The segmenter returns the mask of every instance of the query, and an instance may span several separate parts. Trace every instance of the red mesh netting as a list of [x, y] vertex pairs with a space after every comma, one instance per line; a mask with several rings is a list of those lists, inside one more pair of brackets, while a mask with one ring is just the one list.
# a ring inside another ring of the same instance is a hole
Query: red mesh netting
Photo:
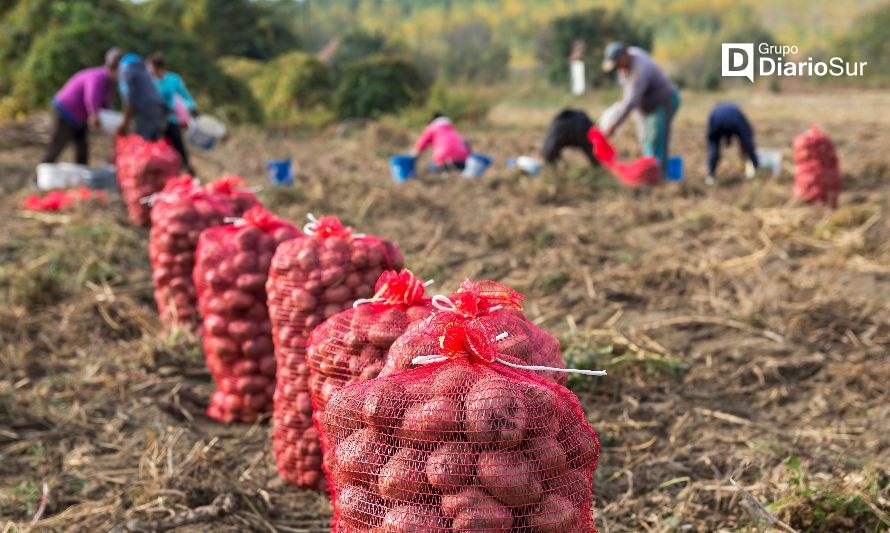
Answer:
[[350, 307], [356, 299], [372, 297], [374, 286], [383, 270], [403, 268], [403, 257], [395, 246], [377, 237], [355, 235], [334, 217], [323, 217], [307, 227], [307, 238], [290, 241], [280, 246], [273, 259], [267, 286], [270, 316], [272, 320], [278, 370], [273, 421], [273, 445], [279, 472], [285, 480], [300, 487], [322, 489], [325, 485], [322, 470], [322, 453], [312, 418], [312, 407], [306, 351], [309, 335], [314, 328], [326, 319]]
[[598, 437], [586, 420], [579, 401], [569, 390], [528, 371], [512, 369], [492, 359], [511, 359], [498, 353], [493, 339], [498, 335], [481, 320], [445, 312], [423, 322], [430, 330], [429, 336], [440, 338], [437, 354], [446, 356], [444, 361], [345, 387], [332, 396], [322, 423], [325, 445], [331, 457], [327, 465], [334, 508], [333, 532], [421, 532], [484, 531], [586, 533], [592, 530], [592, 478], [599, 452]]
[[418, 322], [428, 317], [431, 311], [430, 300], [424, 297], [424, 282], [407, 270], [384, 272], [377, 281], [374, 297], [341, 312], [326, 320], [312, 331], [307, 348], [307, 360], [310, 370], [310, 384], [316, 427], [321, 419], [330, 396], [345, 385], [376, 378], [383, 367], [388, 349], [410, 324]]
[[794, 195], [806, 201], [825, 203], [833, 207], [837, 207], [838, 198], [842, 187], [842, 179], [839, 167], [839, 161], [834, 144], [826, 134], [813, 125], [809, 130], [796, 137], [793, 144], [793, 153], [796, 169], [795, 174]]
[[149, 249], [154, 287], [154, 297], [158, 307], [161, 322], [166, 325], [194, 326], [198, 323], [197, 298], [192, 275], [199, 235], [204, 229], [222, 224], [225, 217], [232, 216], [230, 202], [201, 188], [191, 176], [181, 176], [169, 180], [162, 191], [154, 197], [151, 213], [152, 226], [150, 232]]
[[[448, 297], [446, 303], [450, 303], [457, 312], [469, 317], [478, 317], [480, 321], [493, 330], [508, 334], [495, 342], [500, 353], [513, 357], [528, 365], [536, 365], [557, 368], [565, 368], [558, 340], [550, 334], [532, 323], [522, 312], [523, 295], [502, 283], [491, 281], [476, 282], [465, 280], [457, 291]], [[387, 355], [387, 361], [380, 376], [386, 376], [413, 366], [411, 362], [415, 356], [435, 353], [437, 339], [431, 335], [431, 330], [423, 324], [415, 324], [394, 342]], [[568, 381], [565, 373], [544, 371], [541, 375], [563, 385]]]
[[255, 206], [244, 214], [244, 223], [214, 227], [201, 233], [194, 276], [204, 328], [203, 345], [207, 366], [218, 386], [212, 396], [207, 415], [222, 422], [254, 422], [259, 415], [271, 411], [274, 391], [276, 363], [272, 338], [272, 327], [266, 303], [266, 282], [273, 255], [280, 244], [300, 236], [299, 230], [291, 224], [280, 220], [260, 206]]
[[150, 224], [150, 208], [147, 203], [141, 202], [142, 199], [162, 190], [168, 180], [179, 175], [181, 168], [180, 157], [173, 147], [165, 140], [150, 142], [135, 134], [115, 137], [115, 152], [114, 159], [119, 186], [127, 207], [129, 219], [136, 225], [147, 228]]
[[260, 203], [254, 192], [247, 189], [245, 180], [242, 177], [234, 175], [229, 175], [207, 183], [205, 187], [212, 192], [222, 195], [231, 201], [235, 216], [240, 216], [253, 206]]
[[593, 146], [594, 156], [624, 184], [633, 187], [659, 184], [660, 178], [660, 166], [657, 158], [653, 156], [643, 156], [629, 163], [618, 161], [615, 150], [600, 130], [594, 126], [588, 131], [588, 138]]

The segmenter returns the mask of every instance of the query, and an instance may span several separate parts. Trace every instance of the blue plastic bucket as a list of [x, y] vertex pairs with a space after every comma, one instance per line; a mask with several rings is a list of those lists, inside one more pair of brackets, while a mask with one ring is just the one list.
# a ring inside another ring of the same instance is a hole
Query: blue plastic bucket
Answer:
[[266, 169], [267, 167], [269, 181], [274, 185], [280, 186], [293, 185], [294, 179], [292, 172], [292, 164], [291, 159], [285, 159], [283, 160], [272, 160], [267, 162]]
[[390, 169], [393, 180], [397, 183], [402, 183], [414, 178], [416, 174], [415, 167], [415, 157], [408, 155], [398, 155], [390, 157]]
[[462, 173], [463, 178], [478, 178], [483, 175], [493, 162], [493, 157], [475, 153], [470, 155], [466, 161], [464, 170]]
[[667, 166], [667, 179], [672, 182], [681, 181], [684, 179], [684, 171], [683, 158], [680, 156], [672, 156], [668, 159]]

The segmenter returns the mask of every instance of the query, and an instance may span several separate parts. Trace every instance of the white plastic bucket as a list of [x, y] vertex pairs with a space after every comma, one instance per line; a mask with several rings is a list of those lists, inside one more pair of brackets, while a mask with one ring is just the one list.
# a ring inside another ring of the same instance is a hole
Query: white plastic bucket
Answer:
[[210, 150], [226, 135], [226, 127], [221, 121], [209, 115], [201, 114], [191, 124], [187, 134], [187, 138], [189, 142], [205, 150]]
[[462, 173], [462, 177], [470, 179], [481, 177], [493, 162], [493, 158], [487, 155], [473, 153], [475, 154], [470, 154], [465, 163], [465, 167]]
[[37, 166], [37, 185], [40, 190], [62, 189], [80, 186], [91, 176], [89, 167], [68, 163], [42, 163]]
[[119, 112], [107, 109], [101, 109], [98, 114], [99, 123], [102, 131], [109, 135], [115, 135], [117, 131], [123, 122], [123, 114]]
[[773, 176], [779, 176], [781, 172], [783, 155], [781, 150], [772, 148], [758, 148], [756, 150], [760, 168], [766, 169], [772, 172]]
[[521, 171], [530, 176], [535, 176], [540, 173], [543, 165], [538, 159], [528, 156], [521, 156], [516, 159], [516, 165]]

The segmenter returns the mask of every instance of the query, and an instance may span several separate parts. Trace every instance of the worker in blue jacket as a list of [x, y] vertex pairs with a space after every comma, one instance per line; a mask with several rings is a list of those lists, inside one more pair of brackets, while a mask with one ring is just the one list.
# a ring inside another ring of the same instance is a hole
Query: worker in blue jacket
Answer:
[[709, 115], [707, 132], [708, 152], [708, 174], [706, 180], [707, 185], [714, 185], [716, 181], [714, 176], [720, 157], [721, 145], [728, 145], [734, 137], [738, 139], [743, 157], [747, 158], [745, 174], [748, 179], [754, 178], [759, 163], [754, 142], [754, 131], [748, 120], [737, 105], [733, 103], [720, 103], [715, 106]]

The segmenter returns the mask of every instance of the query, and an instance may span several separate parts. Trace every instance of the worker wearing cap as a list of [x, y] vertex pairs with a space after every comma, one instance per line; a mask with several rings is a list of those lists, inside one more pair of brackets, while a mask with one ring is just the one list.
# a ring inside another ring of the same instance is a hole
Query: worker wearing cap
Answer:
[[142, 59], [137, 54], [126, 54], [120, 61], [120, 75], [119, 88], [124, 106], [124, 119], [117, 133], [122, 136], [126, 134], [132, 121], [134, 133], [149, 141], [158, 141], [166, 130], [167, 122], [167, 110], [162, 97], [155, 84]]
[[80, 71], [73, 75], [57, 93], [53, 99], [51, 139], [43, 158], [43, 163], [54, 163], [69, 143], [73, 142], [75, 146], [75, 162], [82, 165], [88, 164], [88, 128], [99, 126], [98, 114], [101, 109], [109, 106], [114, 85], [118, 77], [118, 67], [122, 54], [119, 48], [113, 48], [106, 53], [104, 66], [89, 68]]
[[618, 103], [619, 109], [616, 120], [603, 132], [607, 136], [611, 136], [634, 109], [639, 111], [643, 117], [644, 131], [642, 136], [643, 154], [656, 157], [660, 161], [662, 172], [666, 172], [669, 153], [671, 123], [680, 103], [679, 91], [676, 87], [645, 51], [636, 47], [629, 47], [620, 42], [612, 42], [606, 49], [603, 70], [607, 72], [618, 71], [618, 79], [623, 88], [623, 99]]

